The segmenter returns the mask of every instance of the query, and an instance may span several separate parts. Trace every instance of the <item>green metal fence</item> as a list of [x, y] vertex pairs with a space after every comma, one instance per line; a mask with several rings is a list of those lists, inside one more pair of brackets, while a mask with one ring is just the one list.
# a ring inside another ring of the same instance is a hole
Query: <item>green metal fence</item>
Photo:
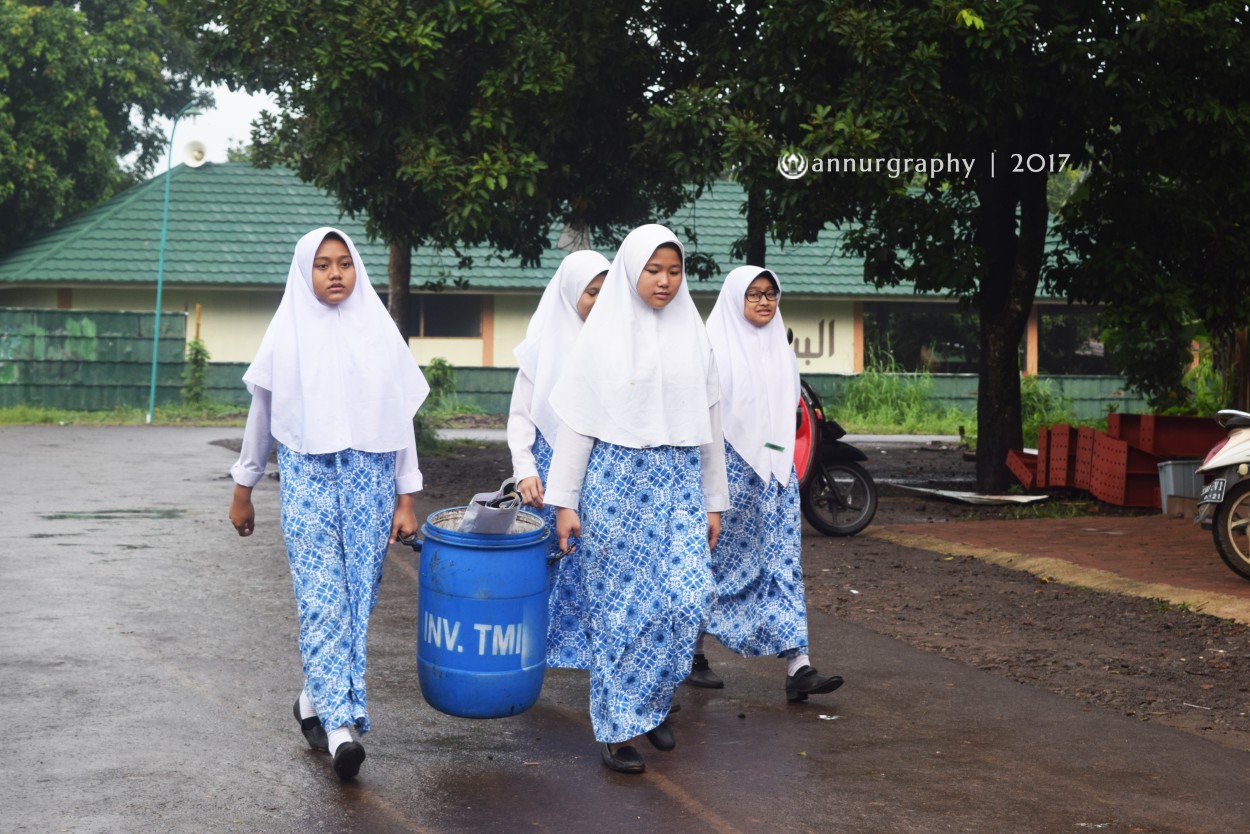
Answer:
[[[147, 407], [151, 381], [154, 315], [150, 313], [0, 308], [0, 406], [24, 405], [75, 410], [105, 410], [120, 406]], [[157, 404], [179, 401], [185, 348], [186, 314], [163, 312], [157, 350]]]
[[[150, 382], [153, 315], [149, 313], [0, 309], [0, 406], [27, 405], [78, 410], [101, 410], [119, 406], [146, 407]], [[1146, 401], [1126, 389], [1123, 378], [1102, 376], [1042, 376], [1042, 380], [1071, 403], [1078, 419], [1095, 419], [1105, 416], [1110, 407], [1121, 413], [1144, 413]], [[507, 414], [516, 370], [508, 368], [457, 367], [455, 400], [490, 414]], [[185, 348], [186, 315], [162, 313], [159, 346], [157, 400], [159, 404], [179, 401]], [[241, 379], [248, 363], [209, 363], [206, 384], [208, 396], [216, 401], [246, 405], [250, 398]], [[970, 413], [975, 410], [978, 381], [976, 375], [931, 375], [933, 398], [942, 405], [954, 405]], [[828, 374], [804, 375], [822, 397], [835, 409], [843, 387], [853, 376]]]
[[243, 375], [248, 367], [248, 363], [210, 363], [207, 368], [205, 389], [207, 396], [213, 401], [245, 405], [250, 402], [250, 397], [242, 380]]
[[[464, 367], [456, 369], [456, 390], [454, 394], [455, 401], [479, 409], [488, 414], [504, 414], [508, 412], [516, 370], [511, 368]], [[210, 363], [207, 370], [206, 385], [208, 396], [216, 402], [246, 404], [251, 400], [241, 379], [249, 363]]]
[[[1110, 409], [1120, 413], [1146, 413], [1148, 409], [1146, 400], [1136, 393], [1128, 389], [1123, 378], [1116, 376], [1064, 376], [1038, 375], [1038, 382], [1051, 388], [1055, 394], [1069, 402], [1077, 420], [1096, 420], [1105, 417]], [[974, 374], [930, 374], [929, 378], [932, 385], [931, 399], [938, 405], [956, 407], [971, 414], [975, 413], [978, 390], [978, 377]], [[809, 382], [827, 405], [835, 409], [843, 389], [854, 376], [830, 374], [805, 374], [803, 378]]]
[[[488, 414], [507, 414], [509, 407], [516, 370], [512, 368], [461, 367], [455, 369], [456, 379], [455, 401], [478, 409]], [[220, 402], [245, 404], [251, 401], [241, 377], [248, 367], [248, 363], [209, 363], [206, 385], [209, 397]]]
[[[1146, 411], [1146, 400], [1127, 389], [1123, 378], [1107, 376], [1043, 376], [1038, 380], [1052, 387], [1056, 394], [1070, 401], [1077, 419], [1090, 420], [1105, 417], [1110, 407], [1121, 413], [1141, 413]], [[456, 369], [457, 400], [476, 406], [491, 414], [507, 414], [515, 373], [515, 369], [462, 367]], [[931, 375], [933, 399], [939, 404], [958, 407], [970, 413], [975, 413], [978, 384], [977, 375]], [[829, 374], [803, 375], [827, 403], [836, 405], [842, 389], [853, 376]]]

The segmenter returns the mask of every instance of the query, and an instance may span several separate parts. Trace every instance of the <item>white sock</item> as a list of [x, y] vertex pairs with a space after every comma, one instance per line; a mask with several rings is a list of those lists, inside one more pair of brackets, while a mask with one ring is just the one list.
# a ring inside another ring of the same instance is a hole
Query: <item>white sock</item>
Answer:
[[306, 719], [317, 715], [316, 710], [306, 692], [307, 691], [301, 691], [299, 699], [300, 717]]
[[801, 653], [796, 655], [788, 660], [787, 675], [792, 676], [796, 674], [801, 668], [810, 664], [808, 654]]
[[695, 654], [703, 654], [704, 652], [703, 645], [705, 636], [704, 632], [700, 632], [696, 640], [694, 651]]
[[344, 725], [331, 731], [327, 734], [328, 738], [330, 756], [334, 756], [339, 746], [345, 743], [353, 740], [350, 730], [348, 725]]

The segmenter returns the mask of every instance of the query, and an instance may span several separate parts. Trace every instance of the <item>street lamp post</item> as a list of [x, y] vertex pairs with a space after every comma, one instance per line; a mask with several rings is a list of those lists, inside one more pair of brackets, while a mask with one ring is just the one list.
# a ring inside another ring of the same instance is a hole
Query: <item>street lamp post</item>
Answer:
[[170, 133], [164, 195], [163, 215], [159, 248], [157, 282], [149, 405], [146, 422], [151, 425], [154, 415], [157, 375], [159, 337], [163, 282], [163, 274], [168, 227], [170, 196], [170, 184], [172, 164], [174, 136], [179, 118], [185, 115], [198, 116], [200, 111], [193, 109], [196, 102], [192, 101], [183, 106], [174, 117]]

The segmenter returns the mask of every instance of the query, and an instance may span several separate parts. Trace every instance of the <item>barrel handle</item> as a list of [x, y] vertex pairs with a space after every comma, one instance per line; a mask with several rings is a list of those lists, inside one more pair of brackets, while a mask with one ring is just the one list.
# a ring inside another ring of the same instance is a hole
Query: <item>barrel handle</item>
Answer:
[[397, 536], [397, 541], [402, 544], [410, 546], [415, 552], [421, 552], [422, 548], [422, 541], [417, 539], [417, 535], [414, 531], [410, 536], [406, 537], [401, 534]]
[[567, 549], [556, 553], [556, 555], [547, 557], [547, 565], [552, 566], [565, 557], [575, 552], [580, 542], [578, 537], [571, 536], [569, 545]]

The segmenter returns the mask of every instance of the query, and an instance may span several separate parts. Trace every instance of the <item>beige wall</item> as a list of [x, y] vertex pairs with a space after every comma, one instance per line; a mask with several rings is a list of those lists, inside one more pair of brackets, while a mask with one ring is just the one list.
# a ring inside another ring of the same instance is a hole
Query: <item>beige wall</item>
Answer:
[[797, 355], [799, 371], [803, 373], [829, 373], [850, 374], [855, 372], [858, 347], [854, 343], [854, 302], [813, 299], [791, 299], [789, 305], [783, 310], [786, 326], [794, 332], [793, 346]]
[[483, 338], [411, 338], [409, 342], [410, 349], [420, 365], [425, 365], [435, 358], [441, 358], [456, 366], [481, 366], [483, 362]]
[[[196, 303], [202, 305], [200, 334], [214, 362], [251, 362], [281, 297], [281, 290], [213, 289], [191, 289], [167, 286], [162, 293], [162, 311], [168, 313], [187, 313], [187, 338], [194, 337]], [[150, 312], [155, 307], [155, 288], [114, 288], [95, 286], [69, 289], [70, 308], [82, 310]], [[58, 288], [16, 288], [0, 292], [0, 306], [56, 309], [58, 304]]]
[[516, 361], [512, 350], [523, 340], [530, 319], [537, 307], [541, 294], [537, 292], [531, 295], [497, 295], [494, 302], [495, 320], [495, 331], [493, 365], [497, 367], [516, 367]]
[[[282, 289], [192, 289], [167, 287], [162, 293], [162, 312], [187, 312], [187, 338], [194, 337], [196, 303], [201, 305], [201, 338], [214, 362], [250, 362], [254, 358], [264, 333], [281, 299]], [[155, 308], [155, 288], [80, 287], [71, 290], [71, 306], [75, 309], [149, 312]], [[480, 366], [484, 364], [484, 338], [431, 338], [411, 340], [410, 346], [419, 363], [425, 364], [438, 356], [455, 365]], [[58, 307], [58, 290], [54, 288], [21, 288], [0, 291], [0, 306], [54, 309]], [[515, 324], [504, 321], [505, 354], [510, 358], [514, 342], [508, 342]], [[522, 336], [529, 316], [526, 312], [519, 328]]]
[[[281, 297], [281, 290], [211, 289], [171, 288], [163, 293], [162, 310], [188, 313], [188, 338], [193, 337], [195, 305], [202, 304], [201, 337], [215, 362], [251, 362]], [[854, 304], [848, 301], [790, 298], [783, 310], [787, 326], [793, 330], [800, 371], [816, 373], [855, 373]], [[516, 367], [512, 349], [520, 342], [541, 294], [532, 293], [494, 296], [492, 338], [443, 338], [411, 339], [410, 346], [415, 358], [422, 365], [437, 357], [459, 366]], [[116, 289], [91, 287], [72, 290], [73, 309], [151, 311], [155, 300], [154, 289]], [[56, 308], [58, 299], [56, 288], [17, 288], [0, 291], [0, 305], [10, 307]], [[715, 302], [715, 296], [698, 295], [694, 301], [705, 319]]]
[[[798, 357], [799, 370], [803, 373], [854, 373], [857, 347], [854, 343], [854, 302], [787, 296], [782, 305], [782, 313], [786, 327], [794, 332], [794, 348]], [[705, 321], [715, 303], [716, 296], [695, 296], [696, 305]]]
[[[162, 312], [183, 312], [187, 314], [187, 339], [194, 338], [196, 304], [201, 305], [200, 337], [214, 362], [250, 362], [254, 357], [267, 326], [281, 298], [281, 290], [213, 289], [189, 289], [176, 287], [165, 289], [162, 294]], [[155, 307], [155, 291], [147, 289], [112, 289], [91, 287], [73, 289], [73, 307], [77, 309], [150, 311]]]
[[[795, 353], [804, 353], [798, 357], [799, 371], [814, 373], [855, 373], [854, 302], [792, 297], [784, 311], [786, 326], [795, 332]], [[538, 302], [538, 295], [530, 296], [497, 296], [495, 300], [495, 324], [496, 328], [494, 364], [500, 367], [516, 367], [511, 349], [523, 338], [526, 326]], [[696, 307], [705, 320], [715, 303], [716, 295], [694, 295]]]

